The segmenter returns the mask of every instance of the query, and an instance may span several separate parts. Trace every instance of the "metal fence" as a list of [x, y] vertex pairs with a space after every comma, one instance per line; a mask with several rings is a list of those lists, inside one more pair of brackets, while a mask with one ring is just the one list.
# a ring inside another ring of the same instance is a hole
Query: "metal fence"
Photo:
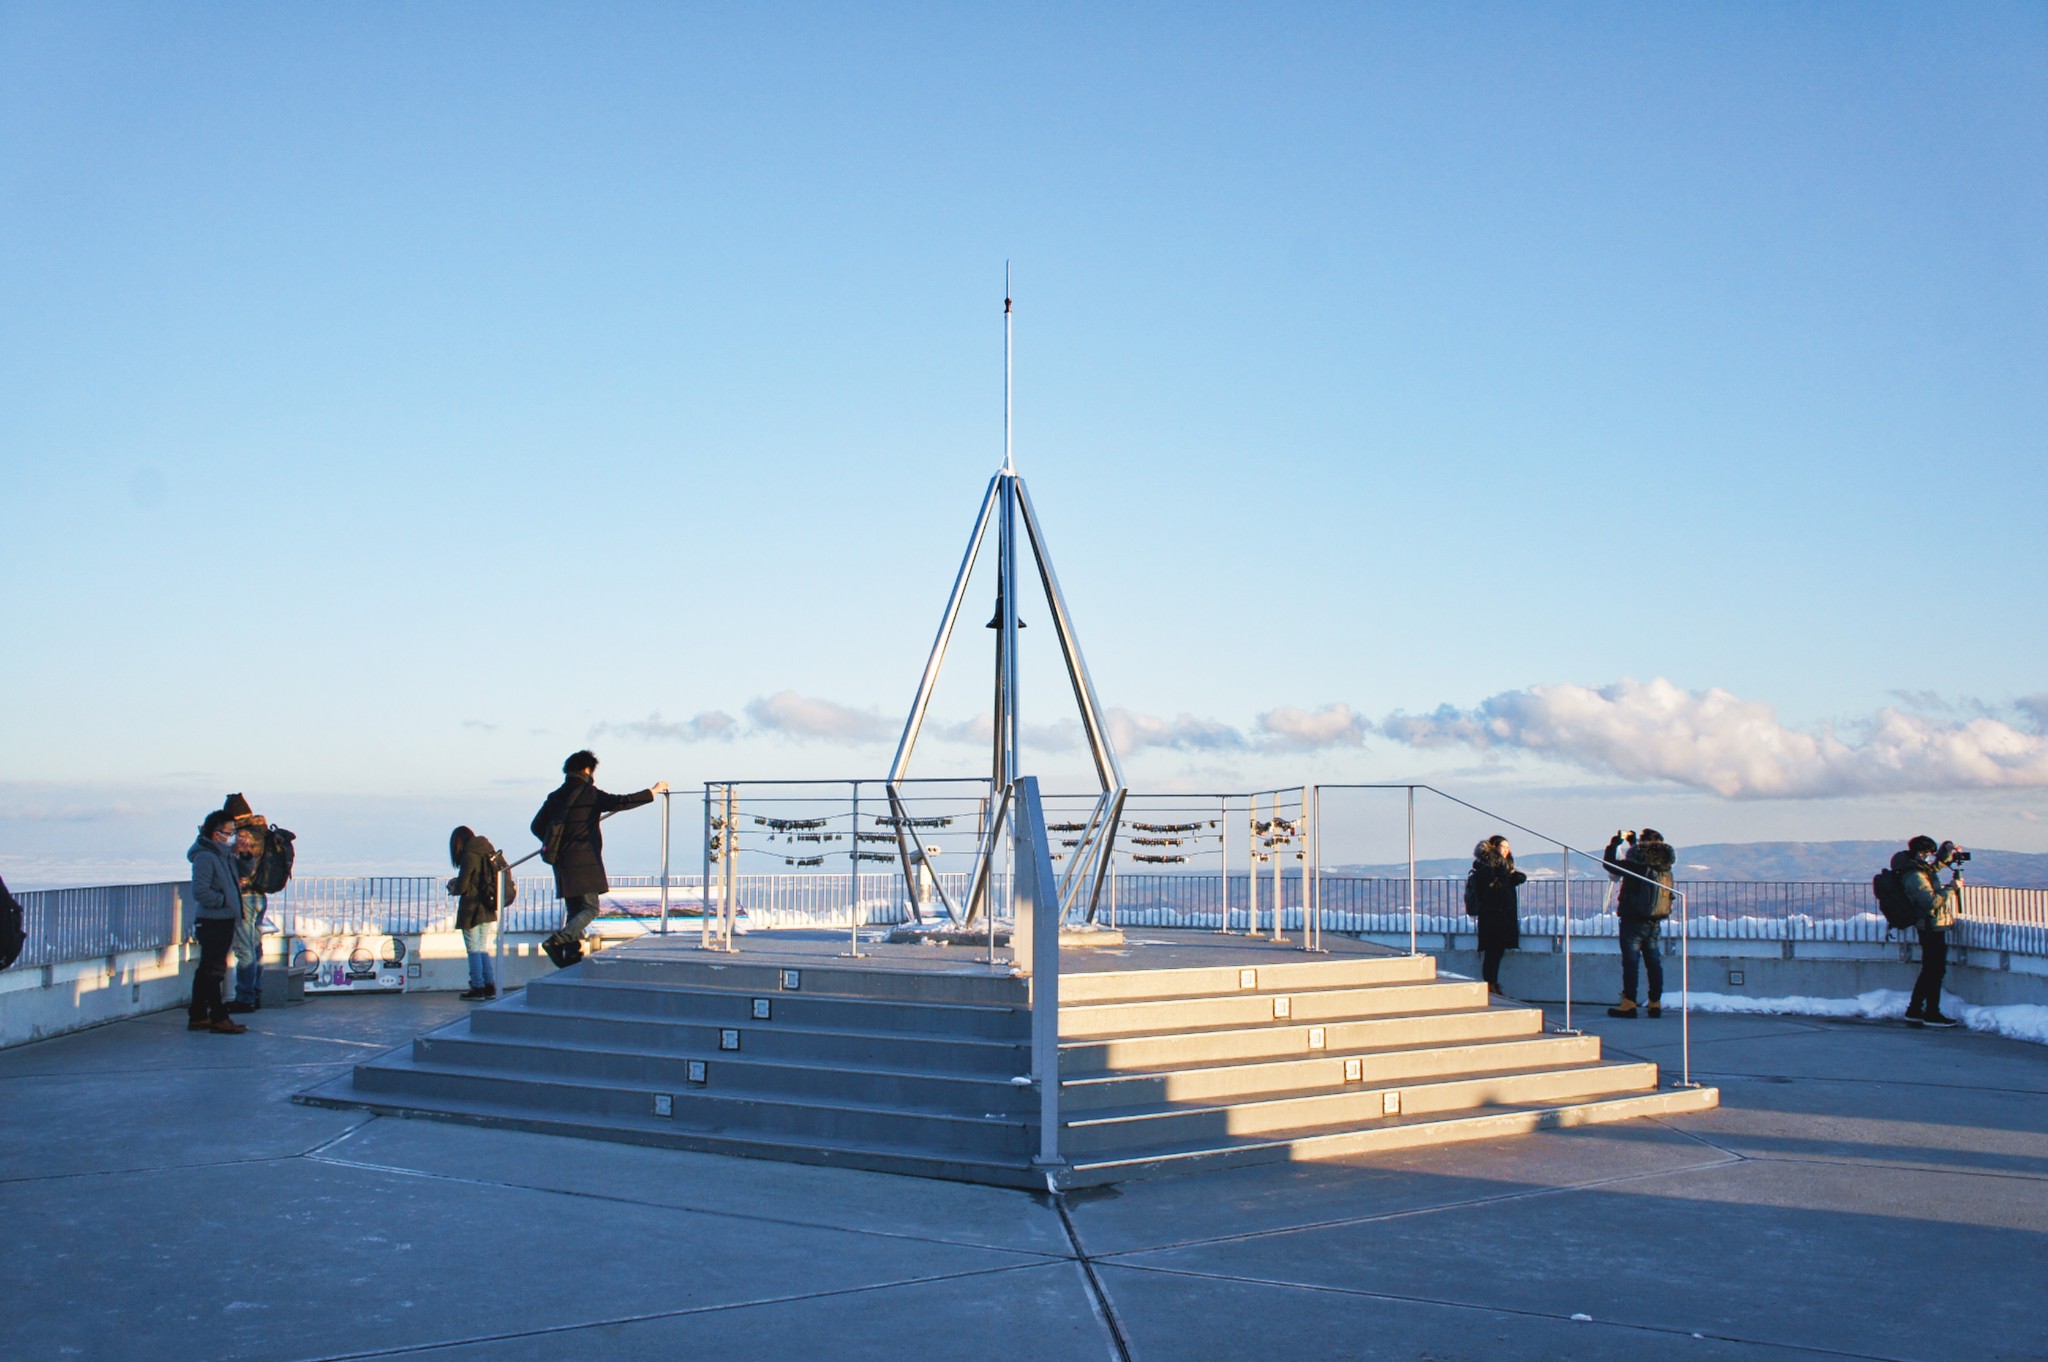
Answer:
[[[166, 947], [185, 939], [189, 925], [183, 883], [21, 892], [29, 939], [18, 969]], [[1694, 939], [1883, 943], [1887, 927], [1864, 883], [1679, 882], [1689, 901]], [[405, 935], [452, 929], [455, 903], [435, 877], [303, 877], [271, 899], [270, 929], [301, 937], [378, 933]], [[745, 874], [735, 877], [734, 904], [742, 930], [893, 924], [909, 917], [898, 874], [860, 874], [857, 893], [847, 874]], [[1225, 878], [1217, 873], [1118, 873], [1104, 900], [1120, 926], [1213, 928], [1222, 925]], [[1967, 885], [1952, 941], [1963, 948], [2048, 956], [2048, 891]], [[1324, 875], [1317, 882], [1325, 931], [1405, 936], [1410, 926], [1407, 880]], [[1416, 930], [1433, 935], [1468, 932], [1460, 879], [1416, 880]], [[519, 878], [517, 899], [502, 916], [505, 931], [553, 931], [564, 914], [549, 874]], [[1612, 935], [1617, 930], [1611, 887], [1601, 880], [1574, 880], [1570, 884], [1571, 932], [1576, 936]], [[1523, 931], [1539, 936], [1564, 934], [1565, 883], [1544, 878], [1523, 885], [1520, 902]], [[609, 916], [659, 921], [660, 878], [619, 876], [605, 902]], [[707, 901], [702, 876], [670, 876], [671, 930], [694, 930]], [[1301, 878], [1297, 872], [1281, 880], [1282, 927], [1301, 929]], [[1232, 927], [1246, 928], [1247, 875], [1228, 877]], [[964, 897], [966, 875], [952, 871], [937, 878], [956, 903]], [[1272, 880], [1260, 874], [1261, 924], [1271, 925]]]

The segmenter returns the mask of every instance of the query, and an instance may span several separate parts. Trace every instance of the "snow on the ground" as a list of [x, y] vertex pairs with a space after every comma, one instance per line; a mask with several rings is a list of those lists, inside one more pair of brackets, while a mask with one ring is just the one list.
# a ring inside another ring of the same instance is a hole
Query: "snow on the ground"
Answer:
[[[1677, 994], [1671, 1006], [1681, 1006], [1688, 1002], [1693, 1011], [1709, 1013], [1812, 1016], [1879, 1019], [1902, 1019], [1910, 999], [1908, 992], [1878, 988], [1850, 998], [1799, 996], [1769, 998], [1713, 993]], [[2029, 1004], [1978, 1006], [1967, 1003], [1952, 993], [1943, 993], [1943, 1010], [1970, 1029], [2041, 1044], [2048, 1044], [2048, 1006]]]

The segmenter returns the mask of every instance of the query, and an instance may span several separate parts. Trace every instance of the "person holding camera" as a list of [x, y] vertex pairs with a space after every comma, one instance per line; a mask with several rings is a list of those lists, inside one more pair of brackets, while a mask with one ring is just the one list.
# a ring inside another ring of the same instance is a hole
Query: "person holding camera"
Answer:
[[[1908, 902], [1923, 915], [1917, 927], [1921, 950], [1921, 965], [1905, 1015], [1908, 1025], [1947, 1028], [1960, 1024], [1940, 1011], [1939, 1002], [1947, 965], [1946, 930], [1955, 923], [1960, 905], [1963, 864], [1971, 855], [1950, 842], [1937, 843], [1924, 834], [1911, 839], [1906, 849], [1894, 855], [1890, 865]], [[1950, 870], [1950, 883], [1944, 887], [1937, 880], [1942, 869]]]
[[[1618, 1004], [1607, 1009], [1610, 1017], [1633, 1018], [1639, 1015], [1636, 998], [1639, 957], [1647, 982], [1648, 996], [1645, 1011], [1649, 1018], [1660, 1018], [1663, 969], [1657, 942], [1662, 924], [1671, 914], [1675, 851], [1655, 829], [1644, 828], [1641, 832], [1616, 830], [1602, 857], [1609, 875], [1620, 884], [1617, 907], [1622, 969], [1622, 995]], [[1629, 845], [1625, 855], [1617, 855], [1625, 841]]]
[[1528, 876], [1514, 867], [1510, 841], [1502, 835], [1495, 835], [1475, 845], [1473, 863], [1466, 882], [1464, 899], [1466, 914], [1475, 919], [1483, 973], [1491, 996], [1505, 996], [1498, 977], [1505, 951], [1519, 947], [1518, 888]]

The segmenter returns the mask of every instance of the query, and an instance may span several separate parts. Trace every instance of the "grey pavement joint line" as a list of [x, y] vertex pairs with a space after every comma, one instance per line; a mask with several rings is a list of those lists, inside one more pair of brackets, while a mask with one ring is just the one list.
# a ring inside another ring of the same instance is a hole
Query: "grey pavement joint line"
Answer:
[[1282, 1236], [1301, 1232], [1406, 1219], [1479, 1206], [1489, 1206], [1600, 1189], [1628, 1183], [1729, 1166], [1749, 1161], [1741, 1155], [1563, 1186], [1533, 1188], [1403, 1209], [1167, 1243], [1114, 1251], [1098, 1255], [1104, 1261], [1121, 1259], [1127, 1256]]
[[340, 1132], [309, 1149], [301, 1151], [300, 1157], [311, 1157], [320, 1155], [326, 1150], [348, 1138], [380, 1118], [372, 1114], [364, 1117]]
[[297, 1152], [193, 1163], [172, 1163], [109, 1169], [92, 1169], [50, 1174], [40, 1174], [16, 1177], [0, 1177], [0, 1185], [9, 1185], [93, 1178], [145, 1175], [163, 1173], [179, 1173], [208, 1169], [285, 1162], [302, 1157]]
[[587, 1320], [570, 1323], [364, 1351], [303, 1357], [296, 1362], [362, 1362], [367, 1359], [416, 1355], [457, 1348], [576, 1333], [590, 1329], [614, 1327], [769, 1306], [857, 1295], [900, 1288], [1031, 1270], [1064, 1261], [1055, 1257], [1047, 1261], [917, 1277], [832, 1290], [800, 1293]]
[[1116, 1267], [1131, 1271], [1331, 1294], [1417, 1305], [1648, 1333], [1669, 1337], [1729, 1343], [1753, 1347], [1854, 1360], [1858, 1362], [1915, 1362], [1911, 1359], [1887, 1354], [1855, 1352], [1813, 1344], [1793, 1343], [1626, 1320], [1573, 1320], [1570, 1316], [1512, 1306], [1486, 1304], [1356, 1288], [1120, 1262]]
[[0, 1081], [14, 1081], [40, 1079], [92, 1080], [102, 1078], [142, 1075], [161, 1075], [168, 1072], [185, 1073], [234, 1073], [284, 1069], [339, 1069], [347, 1067], [346, 1061], [337, 1060], [309, 1061], [184, 1066], [178, 1065], [131, 1069], [81, 1070], [16, 1073], [0, 1073]]
[[928, 1235], [855, 1227], [721, 1209], [657, 1203], [603, 1193], [533, 1185], [368, 1162], [314, 1152], [302, 1156], [312, 1162], [385, 1174], [551, 1196], [563, 1196], [679, 1213], [724, 1218], [762, 1224], [832, 1231], [864, 1236], [927, 1243], [1016, 1255], [1048, 1263], [1066, 1261], [1064, 1255], [1037, 1250], [1013, 1248]]
[[1069, 1212], [1066, 1195], [1057, 1189], [1049, 1187], [1050, 1195], [1077, 1261], [1081, 1267], [1090, 1292], [1091, 1302], [1108, 1335], [1114, 1356], [1121, 1362], [1133, 1362], [1127, 1333], [1092, 1259], [1085, 1249]]

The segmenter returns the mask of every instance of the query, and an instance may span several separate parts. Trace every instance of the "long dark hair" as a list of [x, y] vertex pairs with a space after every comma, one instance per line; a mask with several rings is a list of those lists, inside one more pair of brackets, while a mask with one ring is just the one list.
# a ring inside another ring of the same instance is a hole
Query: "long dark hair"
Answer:
[[454, 827], [450, 835], [449, 850], [451, 864], [459, 868], [462, 861], [462, 854], [475, 835], [472, 829], [465, 825]]

